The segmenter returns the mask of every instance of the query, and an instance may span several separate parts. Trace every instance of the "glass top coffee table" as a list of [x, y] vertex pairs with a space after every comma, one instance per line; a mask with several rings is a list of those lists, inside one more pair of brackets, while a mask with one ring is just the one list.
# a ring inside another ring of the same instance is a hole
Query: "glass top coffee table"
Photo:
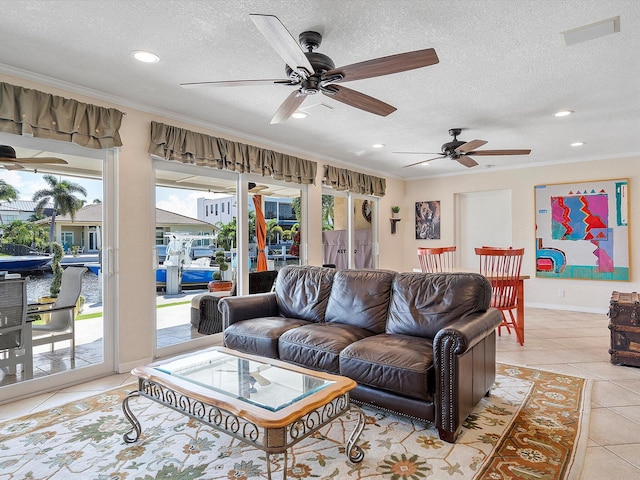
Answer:
[[128, 444], [137, 441], [142, 432], [142, 426], [129, 407], [130, 399], [139, 396], [148, 398], [228, 434], [266, 452], [268, 478], [272, 478], [269, 454], [282, 452], [284, 460], [283, 478], [287, 478], [287, 449], [350, 410], [356, 414], [357, 423], [346, 443], [346, 453], [350, 461], [357, 463], [363, 460], [365, 452], [356, 444], [364, 427], [365, 419], [362, 410], [350, 401], [349, 392], [358, 384], [349, 378], [314, 371], [272, 359], [249, 355], [221, 347], [217, 347], [197, 353], [191, 354], [133, 369], [131, 373], [139, 378], [138, 390], [132, 392], [122, 401], [123, 413], [133, 427], [123, 437]]

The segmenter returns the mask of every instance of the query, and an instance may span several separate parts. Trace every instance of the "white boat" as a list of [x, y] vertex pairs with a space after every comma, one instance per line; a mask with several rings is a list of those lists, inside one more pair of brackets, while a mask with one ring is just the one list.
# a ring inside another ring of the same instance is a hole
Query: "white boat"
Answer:
[[209, 241], [215, 238], [211, 235], [200, 235], [188, 233], [172, 232], [163, 235], [170, 240], [166, 247], [166, 256], [164, 262], [158, 265], [156, 272], [156, 286], [169, 288], [176, 281], [171, 279], [167, 280], [167, 276], [178, 275], [178, 284], [183, 287], [205, 287], [213, 278], [213, 273], [219, 270], [219, 266], [211, 266], [211, 259], [216, 251], [211, 248], [211, 256], [202, 256], [194, 261], [192, 253], [193, 247], [201, 247], [199, 251], [209, 247], [202, 245], [203, 241]]

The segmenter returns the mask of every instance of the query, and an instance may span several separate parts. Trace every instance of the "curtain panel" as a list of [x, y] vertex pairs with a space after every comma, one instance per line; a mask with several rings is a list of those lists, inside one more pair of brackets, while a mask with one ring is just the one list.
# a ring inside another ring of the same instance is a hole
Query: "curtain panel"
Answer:
[[64, 141], [95, 149], [101, 149], [122, 146], [119, 130], [124, 113], [112, 108], [101, 107], [31, 89], [0, 82], [0, 132]]
[[328, 165], [325, 165], [325, 174], [323, 178], [323, 185], [342, 191], [346, 190], [355, 193], [370, 195], [381, 197], [385, 195], [386, 185], [386, 180], [382, 178]]
[[262, 148], [215, 137], [152, 121], [151, 126], [151, 138], [148, 153], [168, 160], [242, 173], [252, 173], [271, 177], [278, 180], [301, 184], [314, 184], [318, 163]]

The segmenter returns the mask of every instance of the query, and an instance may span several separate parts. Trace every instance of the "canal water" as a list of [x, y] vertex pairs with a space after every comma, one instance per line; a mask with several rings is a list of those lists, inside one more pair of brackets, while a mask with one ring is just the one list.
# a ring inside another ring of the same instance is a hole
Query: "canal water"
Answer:
[[[29, 302], [37, 302], [39, 296], [49, 296], [49, 289], [53, 276], [51, 272], [29, 274], [27, 285], [27, 294]], [[101, 288], [98, 275], [88, 271], [83, 274], [81, 294], [85, 297], [85, 304], [90, 305], [98, 304], [102, 302], [101, 293]]]

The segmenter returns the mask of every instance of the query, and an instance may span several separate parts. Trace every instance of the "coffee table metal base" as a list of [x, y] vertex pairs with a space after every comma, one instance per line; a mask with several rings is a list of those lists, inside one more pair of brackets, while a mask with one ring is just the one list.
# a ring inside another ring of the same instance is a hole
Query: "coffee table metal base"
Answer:
[[357, 416], [357, 423], [346, 443], [346, 454], [351, 462], [358, 463], [364, 459], [364, 451], [356, 444], [365, 426], [365, 416], [360, 407], [350, 402], [348, 392], [296, 419], [287, 426], [277, 428], [261, 427], [222, 408], [199, 401], [156, 382], [140, 378], [138, 390], [129, 393], [122, 403], [123, 413], [133, 427], [123, 435], [125, 442], [132, 443], [138, 440], [142, 432], [141, 424], [130, 409], [129, 402], [134, 397], [143, 396], [186, 415], [264, 451], [267, 457], [267, 476], [271, 479], [271, 467], [270, 454], [282, 452], [284, 461], [283, 478], [286, 479], [287, 469], [287, 449], [299, 442], [346, 412], [351, 411]]

